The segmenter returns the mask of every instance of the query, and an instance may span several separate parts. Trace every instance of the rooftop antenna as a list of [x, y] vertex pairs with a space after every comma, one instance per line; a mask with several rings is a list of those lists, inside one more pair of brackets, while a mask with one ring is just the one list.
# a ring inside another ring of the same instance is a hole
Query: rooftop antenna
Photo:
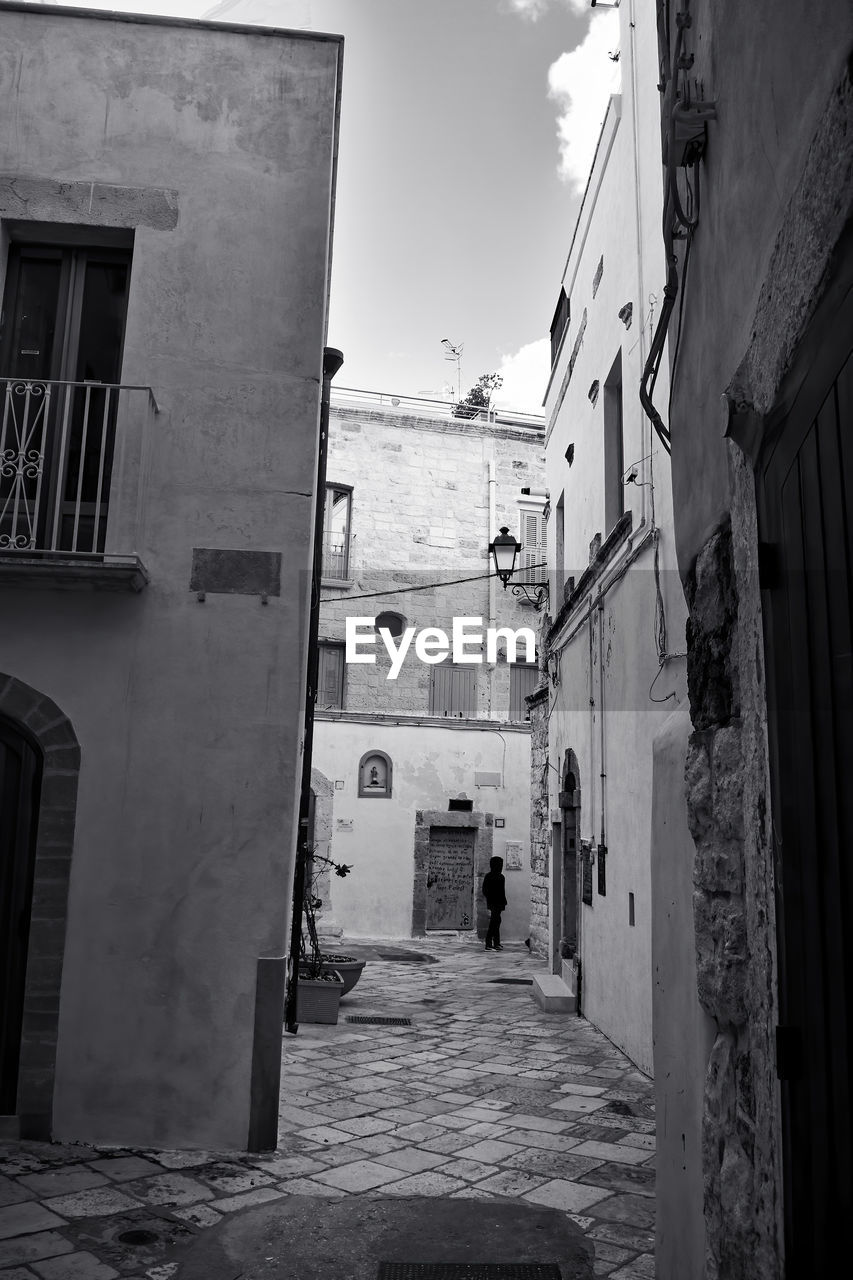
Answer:
[[456, 361], [457, 373], [457, 399], [461, 400], [461, 359], [464, 346], [464, 343], [454, 344], [447, 338], [441, 340], [441, 344], [444, 349], [444, 359]]

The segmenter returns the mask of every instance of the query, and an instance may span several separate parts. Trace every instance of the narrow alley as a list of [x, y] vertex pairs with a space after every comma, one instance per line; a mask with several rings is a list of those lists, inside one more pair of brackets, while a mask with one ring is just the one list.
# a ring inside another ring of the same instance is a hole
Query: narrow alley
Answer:
[[[543, 966], [520, 945], [508, 946], [500, 955], [486, 954], [476, 940], [436, 936], [407, 943], [347, 944], [347, 951], [371, 957], [336, 1026], [302, 1025], [297, 1036], [285, 1038], [279, 1149], [271, 1154], [97, 1151], [79, 1146], [27, 1143], [0, 1146], [0, 1276], [15, 1280], [167, 1280], [184, 1275], [251, 1276], [252, 1248], [243, 1240], [240, 1271], [217, 1269], [215, 1241], [241, 1217], [265, 1248], [264, 1228], [296, 1197], [322, 1198], [324, 1213], [357, 1197], [436, 1199], [423, 1221], [440, 1220], [449, 1202], [464, 1199], [558, 1210], [582, 1232], [594, 1250], [594, 1274], [625, 1280], [654, 1276], [654, 1130], [651, 1083], [583, 1018], [541, 1012], [531, 998], [529, 980]], [[408, 1019], [409, 1025], [347, 1021], [356, 1018]], [[545, 1240], [540, 1263], [555, 1263]], [[412, 1240], [408, 1258], [417, 1264], [418, 1243]], [[277, 1277], [307, 1274], [280, 1268]], [[480, 1262], [491, 1262], [485, 1240]]]

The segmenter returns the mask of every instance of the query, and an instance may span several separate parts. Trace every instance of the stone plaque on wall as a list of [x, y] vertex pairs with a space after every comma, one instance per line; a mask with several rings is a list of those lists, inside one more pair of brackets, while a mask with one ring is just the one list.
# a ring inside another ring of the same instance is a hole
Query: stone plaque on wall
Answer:
[[507, 840], [505, 844], [504, 869], [508, 871], [522, 870], [522, 851], [523, 847], [521, 841], [513, 841]]
[[254, 595], [276, 597], [280, 595], [281, 564], [281, 553], [259, 551], [194, 548], [190, 584], [190, 590], [202, 593], [220, 593]]
[[430, 827], [427, 887], [427, 929], [445, 930], [466, 930], [474, 928], [474, 857], [476, 833], [472, 828]]

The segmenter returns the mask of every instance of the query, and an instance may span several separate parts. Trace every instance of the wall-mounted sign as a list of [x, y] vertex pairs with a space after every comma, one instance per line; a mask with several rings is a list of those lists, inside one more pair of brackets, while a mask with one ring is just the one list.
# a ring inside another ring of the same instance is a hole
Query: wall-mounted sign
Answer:
[[509, 871], [522, 869], [522, 853], [523, 847], [521, 841], [513, 841], [507, 840], [505, 843], [505, 856], [504, 858], [505, 870]]
[[353, 819], [338, 818], [336, 821], [336, 830], [339, 832], [353, 832]]
[[343, 790], [345, 787], [345, 780], [335, 780], [335, 790]]
[[494, 820], [494, 826], [497, 828], [505, 828], [505, 819], [501, 817], [496, 817]]

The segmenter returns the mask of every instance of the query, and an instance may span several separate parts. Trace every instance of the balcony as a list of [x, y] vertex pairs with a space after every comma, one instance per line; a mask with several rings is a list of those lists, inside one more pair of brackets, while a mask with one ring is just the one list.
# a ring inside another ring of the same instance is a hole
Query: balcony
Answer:
[[140, 556], [144, 493], [152, 418], [159, 411], [150, 387], [101, 383], [0, 379], [3, 412], [0, 421], [0, 585], [140, 591], [149, 579]]

